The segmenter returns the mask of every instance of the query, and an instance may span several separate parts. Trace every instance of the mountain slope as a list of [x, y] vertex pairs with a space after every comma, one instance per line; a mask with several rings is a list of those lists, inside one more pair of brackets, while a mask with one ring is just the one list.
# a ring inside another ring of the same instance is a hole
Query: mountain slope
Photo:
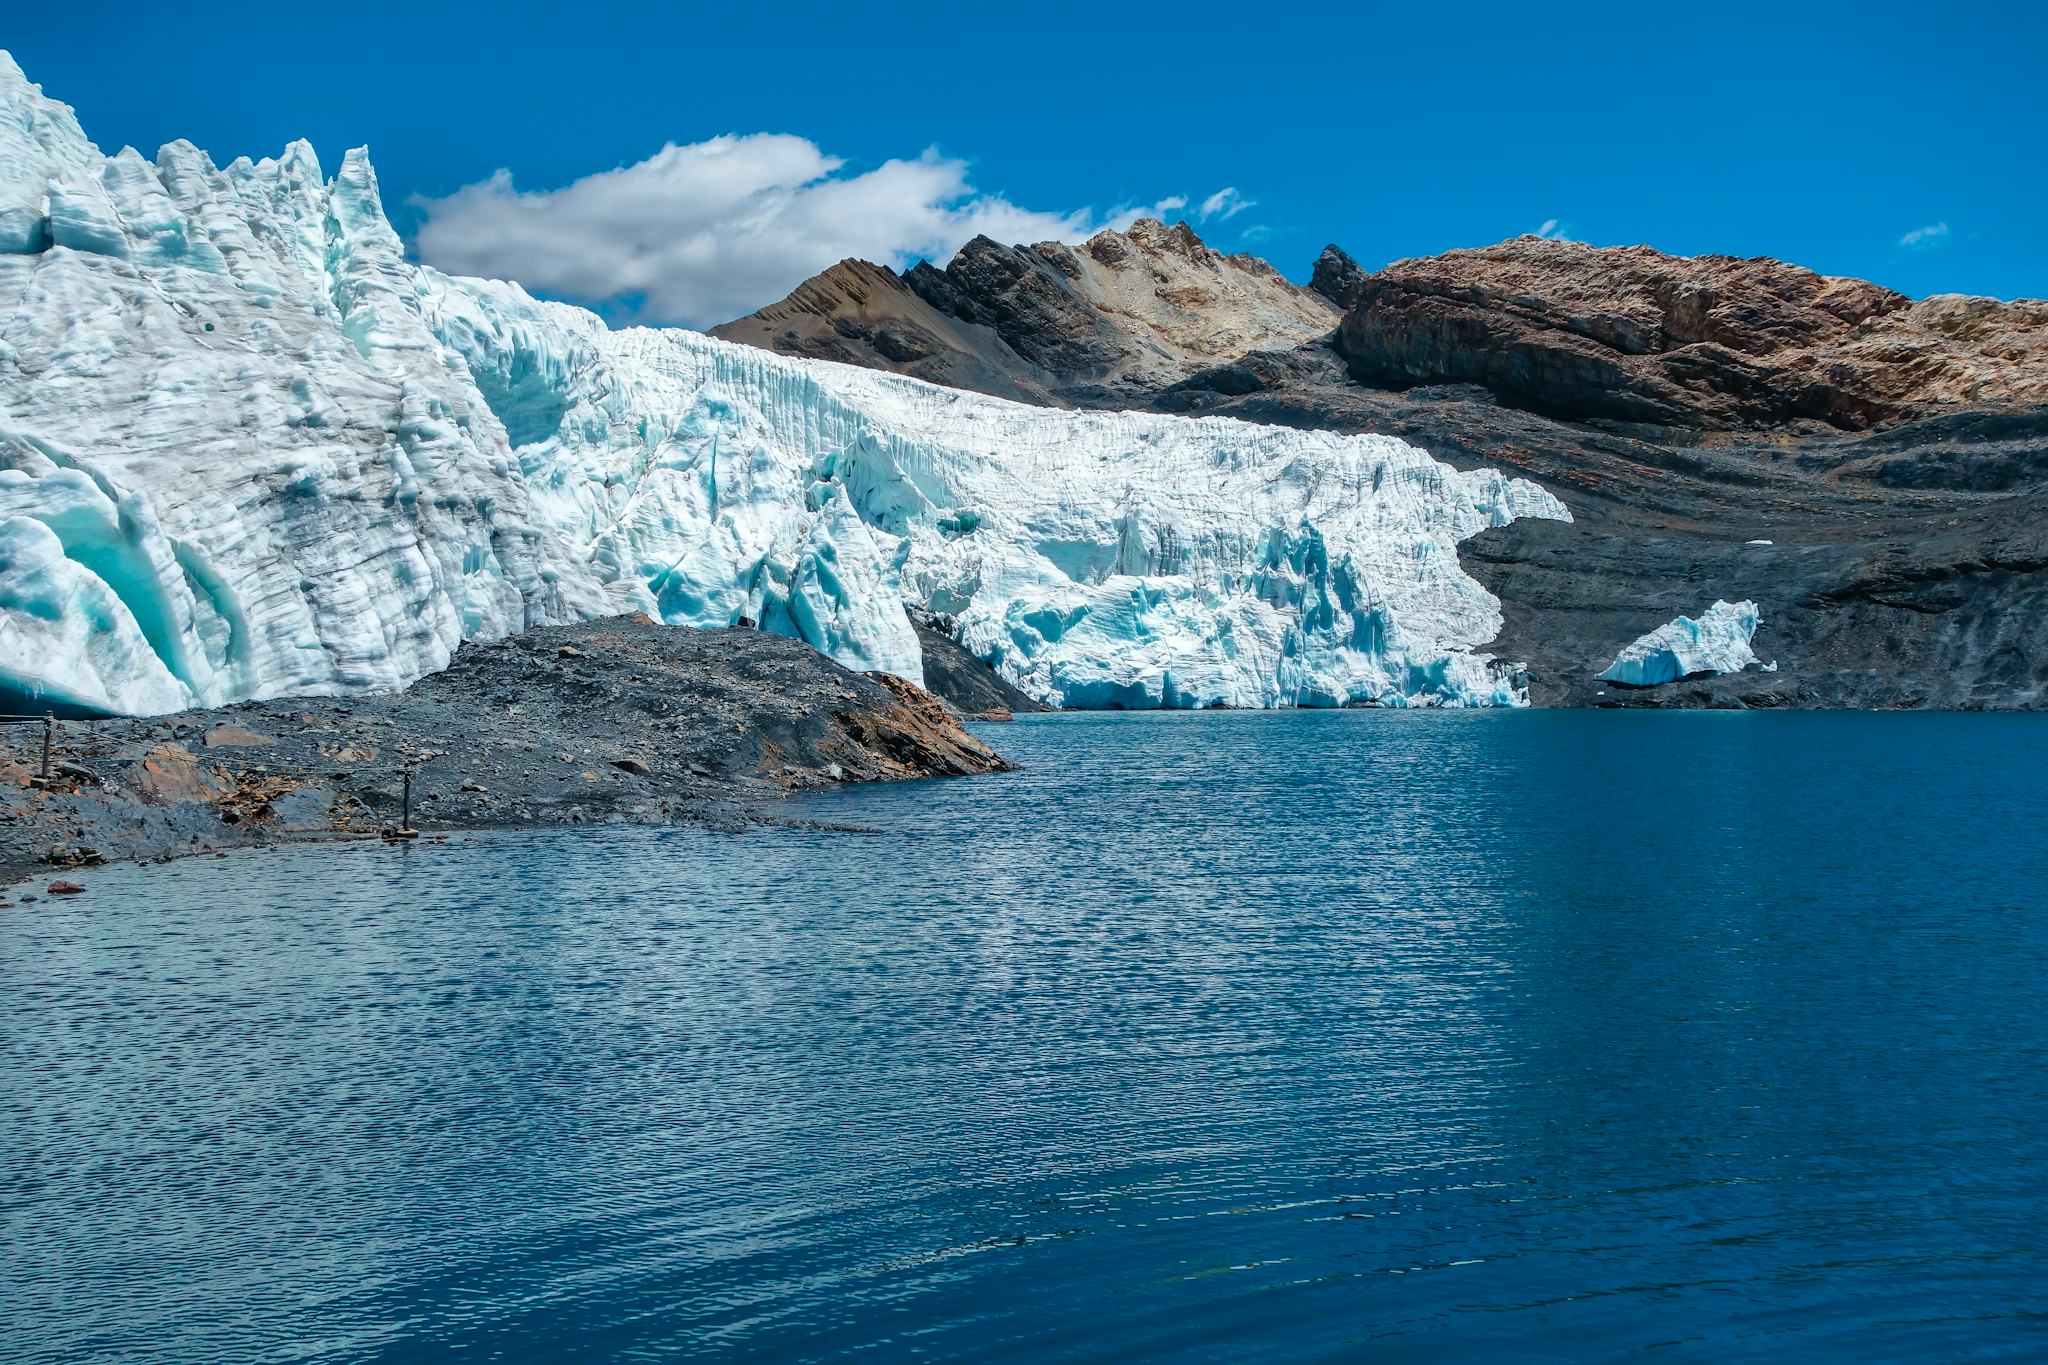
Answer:
[[863, 261], [849, 259], [810, 279], [777, 304], [711, 330], [713, 337], [759, 346], [786, 355], [856, 364], [1018, 401], [1061, 407], [1053, 375], [1024, 360], [991, 328], [949, 316], [929, 303], [892, 270]]

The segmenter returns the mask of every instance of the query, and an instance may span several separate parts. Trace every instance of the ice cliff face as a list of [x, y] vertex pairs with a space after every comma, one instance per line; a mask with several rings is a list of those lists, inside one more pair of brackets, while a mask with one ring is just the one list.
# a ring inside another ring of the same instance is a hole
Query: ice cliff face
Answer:
[[1682, 616], [1644, 635], [1623, 649], [1599, 679], [1628, 686], [1655, 686], [1697, 675], [1735, 673], [1758, 661], [1751, 643], [1759, 621], [1758, 607], [1752, 600], [1733, 603], [1720, 599], [1697, 619]]
[[1498, 605], [1456, 562], [1460, 539], [1520, 516], [1566, 517], [1559, 502], [1526, 481], [1454, 471], [1395, 439], [1290, 432], [1227, 420], [1047, 411], [838, 365], [793, 360], [679, 331], [609, 330], [587, 311], [532, 300], [514, 285], [449, 278], [405, 261], [364, 152], [351, 152], [331, 182], [303, 142], [276, 159], [217, 166], [188, 143], [106, 157], [0, 53], [0, 711], [52, 704], [143, 713], [289, 693], [393, 689], [445, 664], [459, 641], [637, 607], [676, 625], [724, 625], [745, 614], [855, 667], [921, 677], [905, 599], [958, 616], [964, 643], [1034, 695], [1069, 705], [1506, 704], [1521, 699], [1512, 675], [1476, 652], [1499, 630]]

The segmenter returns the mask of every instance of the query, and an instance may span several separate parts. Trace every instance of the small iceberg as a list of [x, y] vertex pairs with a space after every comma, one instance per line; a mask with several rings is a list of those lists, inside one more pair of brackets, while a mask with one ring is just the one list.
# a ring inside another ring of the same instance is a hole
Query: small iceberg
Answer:
[[[1746, 600], [1734, 603], [1718, 600], [1697, 619], [1682, 616], [1646, 634], [1623, 649], [1598, 679], [1625, 686], [1650, 687], [1694, 676], [1735, 673], [1759, 661], [1750, 644], [1760, 619], [1756, 603]], [[1776, 671], [1773, 663], [1764, 671]]]

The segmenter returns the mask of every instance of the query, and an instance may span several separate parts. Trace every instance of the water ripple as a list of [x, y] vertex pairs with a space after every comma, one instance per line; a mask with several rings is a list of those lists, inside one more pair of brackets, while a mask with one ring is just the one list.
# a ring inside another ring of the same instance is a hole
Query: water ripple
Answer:
[[91, 895], [0, 912], [0, 1355], [12, 1361], [873, 1360], [1781, 1360], [2031, 1360], [2047, 1354], [2048, 1103], [2043, 1097], [2048, 725], [2033, 717], [1349, 714], [1048, 717], [990, 731], [1026, 768], [1014, 778], [844, 791], [807, 799], [804, 813], [876, 828], [874, 835], [598, 831], [387, 849], [314, 849], [94, 874]]

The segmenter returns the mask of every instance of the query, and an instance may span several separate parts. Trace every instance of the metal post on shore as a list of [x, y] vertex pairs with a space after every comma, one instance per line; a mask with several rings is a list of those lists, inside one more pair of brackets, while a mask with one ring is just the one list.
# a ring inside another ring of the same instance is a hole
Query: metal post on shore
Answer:
[[412, 769], [416, 760], [407, 760], [401, 764], [401, 818], [396, 826], [383, 830], [383, 838], [389, 841], [400, 841], [416, 839], [418, 835], [411, 822], [411, 781]]
[[51, 776], [52, 750], [54, 731], [54, 712], [46, 712], [44, 718], [44, 729], [40, 777], [47, 783]]

